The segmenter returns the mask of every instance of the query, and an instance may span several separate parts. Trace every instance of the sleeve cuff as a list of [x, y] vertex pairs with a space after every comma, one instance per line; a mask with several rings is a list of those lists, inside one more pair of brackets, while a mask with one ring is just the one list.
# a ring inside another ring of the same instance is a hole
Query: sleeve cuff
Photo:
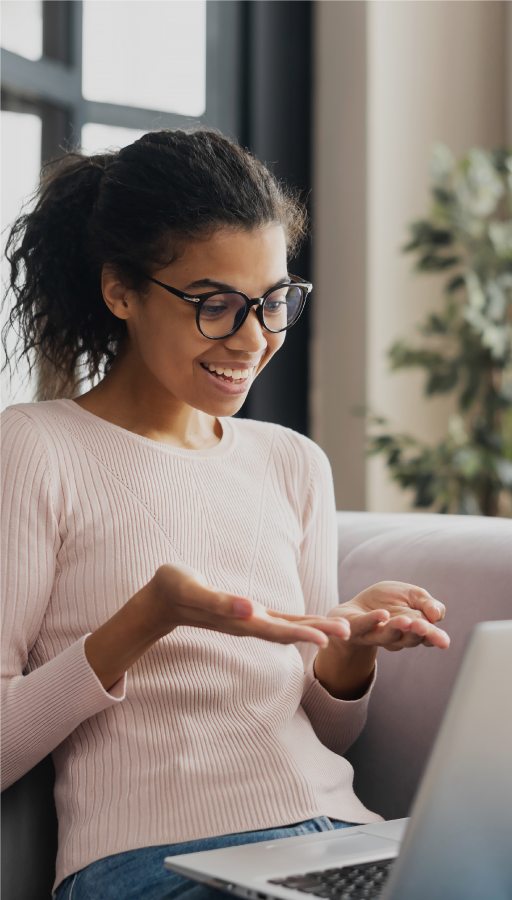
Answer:
[[84, 643], [88, 635], [84, 635], [80, 640], [26, 676], [16, 676], [10, 680], [4, 702], [2, 750], [2, 789], [13, 783], [53, 750], [79, 725], [88, 718], [125, 699], [126, 673], [106, 692], [89, 664], [85, 654]]
[[[119, 702], [125, 699], [126, 694], [127, 674], [126, 672], [114, 683], [108, 691], [106, 691], [88, 662], [85, 652], [85, 641], [90, 633], [88, 633], [76, 643], [81, 646], [81, 654], [83, 658], [83, 665], [88, 671], [87, 673], [94, 682], [95, 695], [97, 694], [98, 700], [101, 698], [107, 702], [101, 709], [113, 704], [107, 701]], [[94, 710], [97, 712], [102, 710]]]
[[301, 704], [308, 717], [315, 732], [320, 741], [330, 749], [339, 754], [343, 754], [359, 735], [363, 728], [366, 721], [369, 698], [376, 678], [377, 668], [375, 664], [372, 680], [363, 696], [355, 700], [346, 700], [335, 698], [323, 687], [315, 676], [313, 659], [305, 672], [303, 694]]
[[351, 701], [333, 697], [322, 685], [316, 676], [314, 666], [316, 656], [309, 665], [305, 673], [304, 686], [304, 697], [306, 693], [314, 684], [318, 686], [319, 691], [323, 692], [330, 701], [334, 701], [335, 704], [341, 704], [352, 705], [359, 704], [363, 701], [368, 700], [376, 679], [377, 669], [377, 663], [375, 663], [371, 681], [362, 697]]

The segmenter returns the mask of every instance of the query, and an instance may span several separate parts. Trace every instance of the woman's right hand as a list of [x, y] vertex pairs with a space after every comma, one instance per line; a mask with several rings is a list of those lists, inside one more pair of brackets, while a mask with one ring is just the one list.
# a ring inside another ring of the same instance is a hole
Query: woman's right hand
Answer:
[[161, 638], [179, 626], [192, 626], [238, 636], [254, 637], [273, 642], [287, 644], [303, 641], [326, 647], [329, 634], [346, 641], [350, 636], [350, 626], [344, 618], [287, 615], [266, 608], [260, 603], [210, 587], [199, 573], [183, 565], [164, 564], [159, 568], [152, 579], [113, 616], [85, 639], [85, 652], [88, 662], [105, 689], [109, 690], [135, 662]]
[[155, 628], [161, 627], [160, 637], [168, 633], [179, 625], [199, 627], [237, 636], [249, 636], [284, 644], [306, 641], [322, 647], [327, 645], [330, 634], [342, 639], [349, 639], [350, 629], [345, 619], [336, 620], [339, 626], [333, 626], [334, 619], [325, 617], [287, 615], [268, 609], [259, 603], [240, 596], [220, 591], [208, 585], [202, 575], [187, 566], [167, 564], [159, 567], [152, 582], [154, 590], [151, 600], [151, 615], [155, 617]]

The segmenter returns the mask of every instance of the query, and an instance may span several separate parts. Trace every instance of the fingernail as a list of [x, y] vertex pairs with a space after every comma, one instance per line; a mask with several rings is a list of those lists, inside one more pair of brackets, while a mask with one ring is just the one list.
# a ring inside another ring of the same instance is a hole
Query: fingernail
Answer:
[[248, 618], [252, 615], [253, 610], [251, 601], [242, 599], [238, 599], [234, 601], [233, 608], [233, 617]]

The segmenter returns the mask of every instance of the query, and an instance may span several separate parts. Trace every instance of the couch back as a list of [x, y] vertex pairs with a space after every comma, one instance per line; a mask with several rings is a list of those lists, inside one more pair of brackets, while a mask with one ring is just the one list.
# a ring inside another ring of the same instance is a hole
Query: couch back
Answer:
[[420, 647], [395, 653], [378, 651], [378, 676], [370, 704], [366, 728], [346, 755], [355, 769], [355, 791], [364, 804], [387, 819], [406, 816], [435, 738], [472, 628], [480, 621], [512, 618], [512, 524], [511, 520], [422, 514], [338, 513], [339, 543], [339, 602], [347, 601], [367, 586], [382, 580], [397, 580], [420, 585], [447, 606], [447, 613], [443, 625], [452, 639], [448, 651]]
[[[347, 755], [355, 769], [355, 791], [365, 804], [388, 819], [407, 815], [418, 782], [441, 720], [471, 628], [479, 621], [512, 618], [512, 521], [450, 516], [356, 513], [338, 513], [339, 539], [339, 581], [340, 603], [377, 581], [390, 579], [419, 584], [447, 605], [445, 624], [453, 643], [448, 651], [422, 648], [396, 653], [379, 652], [379, 674], [371, 701], [367, 726]], [[58, 835], [53, 793], [54, 769], [49, 756], [2, 794], [2, 900], [50, 900]]]

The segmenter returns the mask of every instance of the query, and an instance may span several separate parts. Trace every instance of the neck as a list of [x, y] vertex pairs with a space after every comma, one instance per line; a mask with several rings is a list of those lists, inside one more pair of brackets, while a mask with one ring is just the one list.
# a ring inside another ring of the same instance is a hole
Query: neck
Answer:
[[134, 433], [162, 443], [187, 449], [209, 449], [218, 443], [222, 435], [220, 423], [214, 417], [192, 407], [175, 397], [145, 368], [143, 372], [130, 351], [122, 348], [116, 356], [111, 368], [102, 381], [88, 392], [74, 399], [80, 407], [105, 420]]

